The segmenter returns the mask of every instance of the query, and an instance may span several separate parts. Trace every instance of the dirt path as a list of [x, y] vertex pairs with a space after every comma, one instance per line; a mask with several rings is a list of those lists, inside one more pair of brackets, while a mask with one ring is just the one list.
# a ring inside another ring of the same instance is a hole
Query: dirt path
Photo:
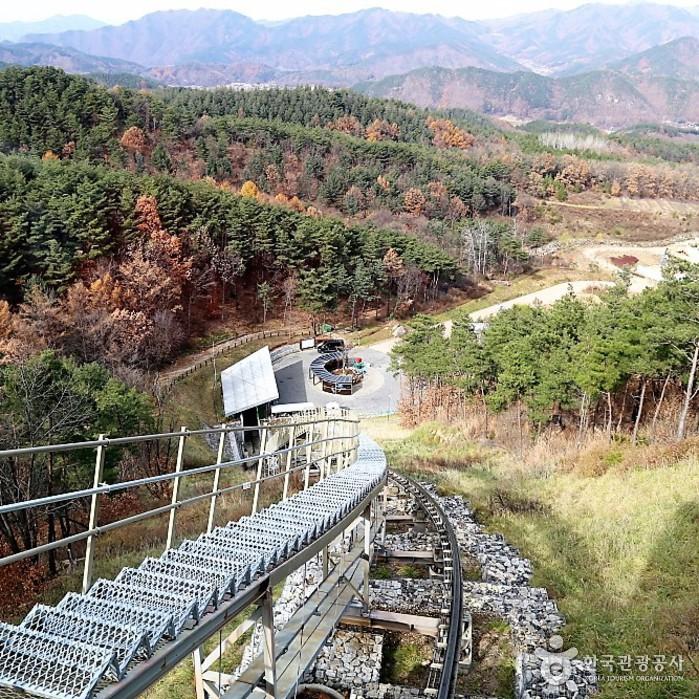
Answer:
[[[582, 280], [556, 284], [541, 290], [520, 296], [470, 313], [469, 317], [476, 322], [482, 322], [495, 315], [500, 311], [518, 305], [532, 305], [536, 303], [546, 306], [551, 305], [571, 292], [578, 298], [589, 298], [594, 297], [601, 291], [612, 286], [615, 282], [595, 280]], [[444, 324], [446, 337], [450, 336], [453, 325], [453, 320], [446, 320]]]
[[586, 280], [581, 281], [563, 282], [532, 293], [523, 295], [510, 300], [499, 303], [471, 313], [470, 317], [475, 321], [482, 321], [496, 314], [500, 311], [518, 305], [533, 305], [537, 303], [547, 307], [564, 297], [572, 290], [574, 295], [581, 298], [592, 297], [602, 290], [614, 285], [612, 281]]

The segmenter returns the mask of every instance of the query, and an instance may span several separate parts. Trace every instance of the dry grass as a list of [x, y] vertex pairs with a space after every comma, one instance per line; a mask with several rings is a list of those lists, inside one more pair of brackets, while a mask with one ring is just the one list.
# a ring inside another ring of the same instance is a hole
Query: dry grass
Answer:
[[556, 436], [529, 449], [523, 460], [508, 451], [474, 443], [465, 430], [451, 426], [428, 424], [416, 429], [407, 440], [385, 442], [392, 466], [436, 480], [442, 491], [461, 494], [471, 501], [482, 521], [501, 532], [535, 564], [534, 584], [548, 587], [568, 621], [564, 634], [568, 643], [589, 654], [635, 655], [658, 654], [685, 655], [685, 680], [672, 683], [623, 682], [604, 686], [601, 696], [606, 699], [687, 698], [699, 695], [699, 679], [691, 665], [699, 666], [699, 578], [699, 460], [695, 438], [679, 445], [634, 446], [626, 442], [609, 444], [600, 438], [591, 439], [577, 453], [570, 444], [565, 450]]

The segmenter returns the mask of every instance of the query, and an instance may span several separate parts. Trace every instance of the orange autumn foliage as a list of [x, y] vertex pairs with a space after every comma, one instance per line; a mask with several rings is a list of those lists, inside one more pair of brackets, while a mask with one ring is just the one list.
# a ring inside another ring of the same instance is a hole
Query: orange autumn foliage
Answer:
[[428, 118], [427, 125], [433, 133], [433, 144], [439, 148], [454, 148], [465, 149], [469, 148], [474, 144], [475, 140], [471, 134], [460, 128], [448, 119], [442, 119]]

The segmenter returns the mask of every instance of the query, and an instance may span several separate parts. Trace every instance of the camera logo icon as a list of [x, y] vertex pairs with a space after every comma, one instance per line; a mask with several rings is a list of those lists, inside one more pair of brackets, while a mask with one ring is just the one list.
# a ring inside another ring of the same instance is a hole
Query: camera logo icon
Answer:
[[571, 677], [573, 673], [573, 668], [571, 660], [578, 656], [577, 648], [573, 648], [563, 651], [563, 640], [558, 634], [551, 637], [548, 644], [549, 649], [537, 648], [534, 653], [537, 657], [541, 659], [541, 674], [543, 679], [550, 687], [557, 687], [566, 683]]

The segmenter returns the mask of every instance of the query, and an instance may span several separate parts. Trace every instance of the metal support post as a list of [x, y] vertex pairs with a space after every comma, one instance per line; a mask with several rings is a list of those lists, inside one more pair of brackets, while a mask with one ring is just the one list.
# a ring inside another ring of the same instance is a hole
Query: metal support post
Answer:
[[195, 693], [196, 699], [206, 699], [206, 695], [204, 687], [202, 664], [201, 648], [197, 648], [193, 653], [194, 678], [195, 686]]
[[265, 458], [264, 454], [266, 446], [268, 429], [263, 426], [260, 447], [260, 458], [258, 459], [258, 463], [252, 508], [252, 514], [254, 515], [258, 509], [262, 475], [264, 462]]
[[268, 587], [264, 593], [262, 603], [263, 649], [264, 665], [265, 669], [264, 676], [265, 694], [268, 699], [276, 699], [276, 665], [275, 642], [275, 635], [273, 611], [273, 602], [272, 589]]
[[[169, 521], [166, 545], [166, 550], [170, 549], [174, 542], [175, 527], [177, 510], [176, 506], [179, 500], [180, 476], [177, 475], [173, 482], [173, 486], [171, 503], [174, 507], [170, 510], [169, 517]], [[183, 466], [185, 441], [187, 435], [183, 434], [179, 437], [178, 444], [178, 448], [175, 473], [180, 474]], [[180, 432], [185, 434], [187, 430], [186, 426], [182, 426]]]
[[[212, 495], [210, 503], [210, 507], [207, 526], [207, 533], [211, 533], [214, 527], [215, 513], [218, 495], [217, 494], [220, 484], [221, 469], [217, 468], [214, 473], [214, 477], [212, 489]], [[219, 440], [216, 464], [222, 464], [223, 460], [225, 441], [227, 435], [224, 429], [222, 429]]]
[[290, 475], [295, 437], [295, 427], [293, 423], [289, 429], [289, 441], [288, 446], [289, 450], [286, 455], [286, 466], [283, 490], [283, 500], [287, 500], [289, 489]]
[[388, 486], [386, 485], [383, 490], [382, 497], [382, 509], [381, 513], [382, 515], [381, 538], [381, 544], [385, 546], [386, 528], [386, 519], [388, 507]]
[[[82, 589], [83, 594], [87, 593], [91, 586], [94, 561], [94, 556], [96, 543], [95, 536], [91, 535], [87, 540], [86, 555], [84, 569]], [[100, 444], [96, 451], [95, 467], [93, 481], [93, 487], [98, 489], [103, 479], [106, 446]], [[91, 496], [91, 503], [88, 527], [89, 531], [94, 529], [98, 526], [99, 508], [99, 494], [95, 493]], [[98, 436], [100, 441], [106, 437], [102, 434]]]
[[369, 504], [364, 511], [362, 516], [364, 523], [364, 552], [365, 562], [363, 584], [363, 608], [365, 612], [369, 609], [370, 596], [369, 587], [369, 577], [372, 553], [371, 526], [371, 505]]
[[324, 580], [328, 577], [329, 571], [329, 546], [324, 546], [321, 552], [322, 560], [322, 579]]

